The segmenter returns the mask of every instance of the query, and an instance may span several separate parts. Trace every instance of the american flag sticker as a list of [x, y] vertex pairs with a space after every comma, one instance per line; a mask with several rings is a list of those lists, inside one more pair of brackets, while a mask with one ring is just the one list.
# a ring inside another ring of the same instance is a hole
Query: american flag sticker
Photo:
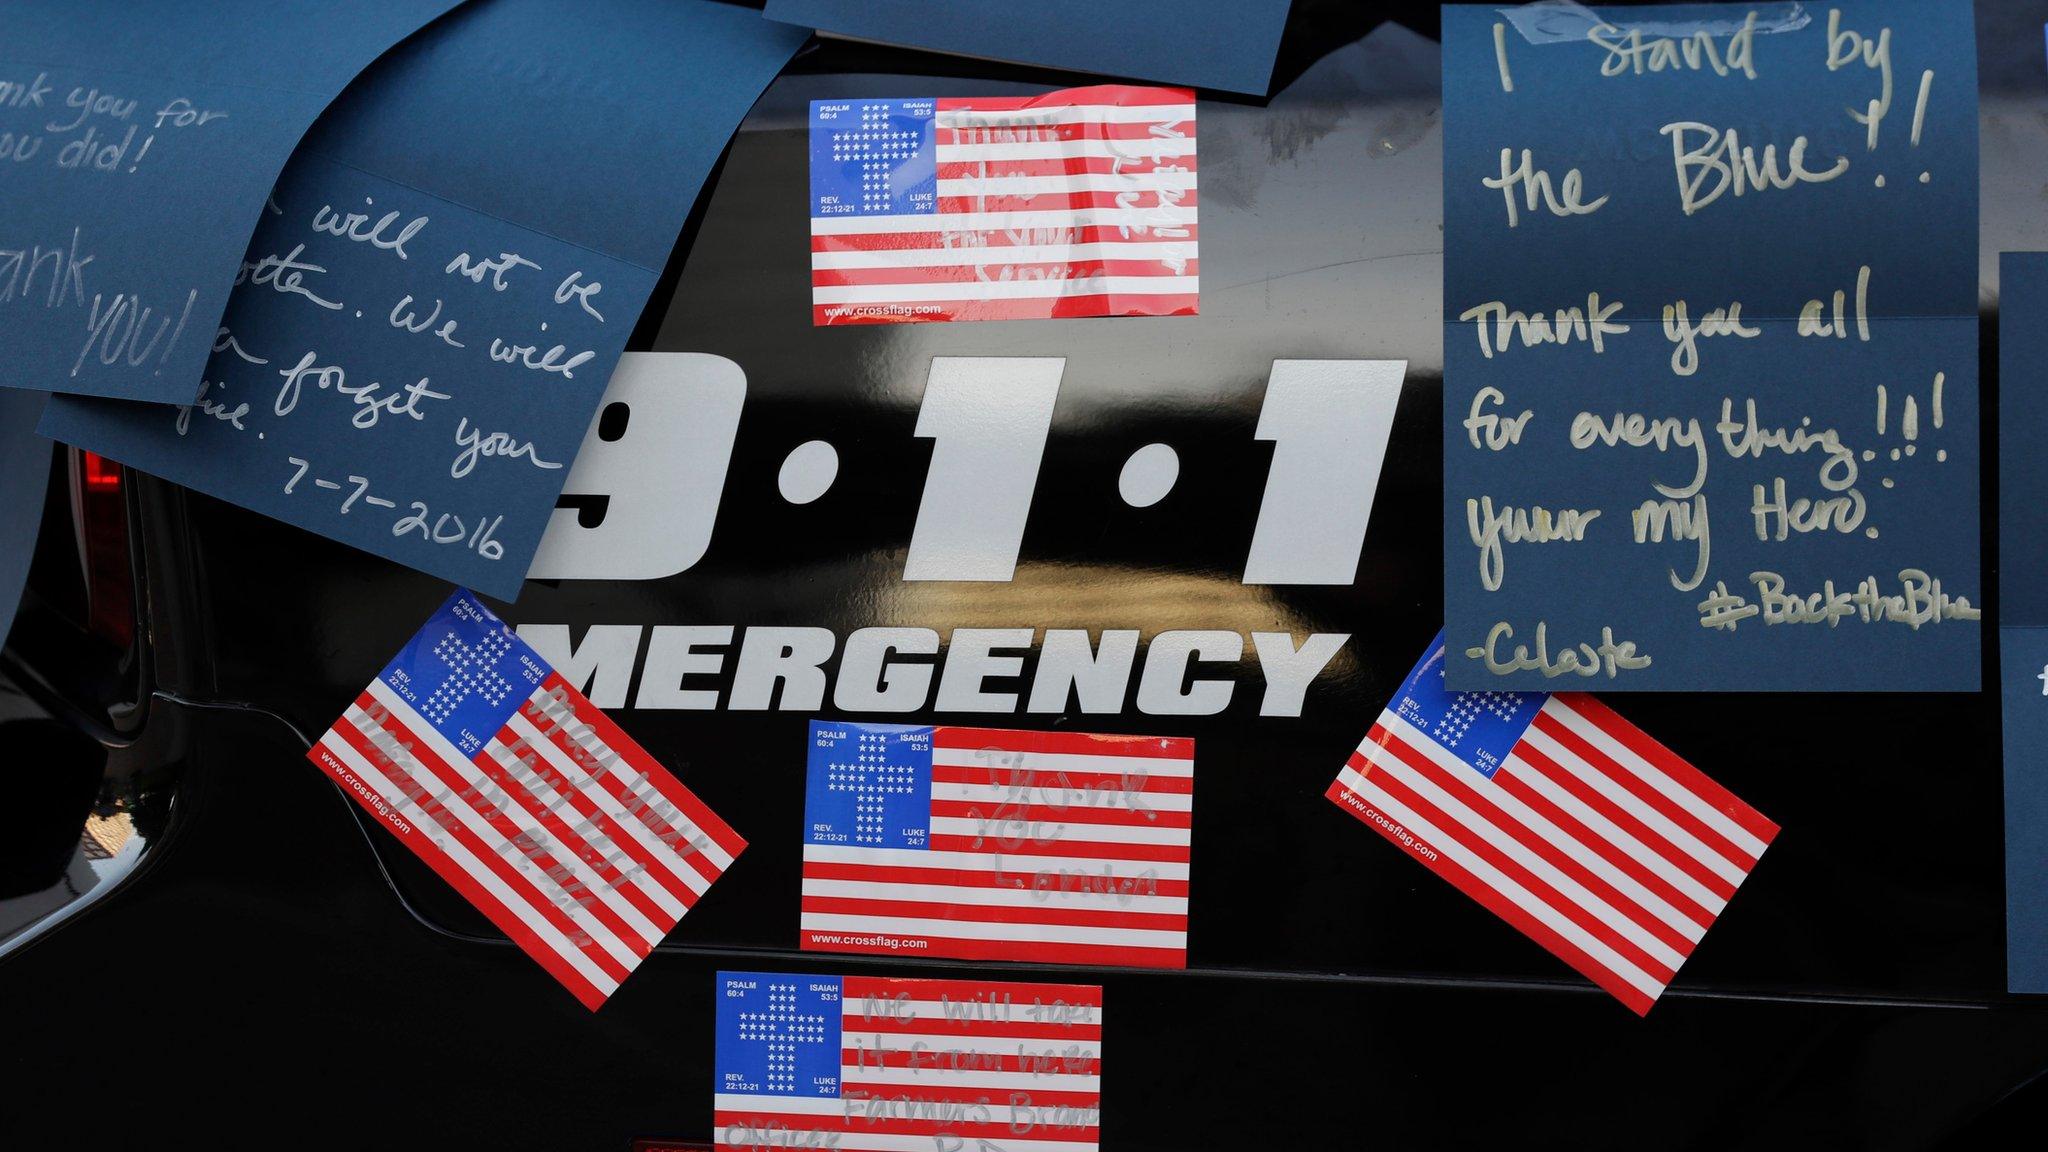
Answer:
[[1102, 1045], [1102, 991], [1097, 986], [801, 975], [783, 973], [721, 972], [717, 977], [714, 1109], [718, 1149], [836, 1148], [851, 1152], [1006, 1150], [1010, 1152], [1088, 1152], [1098, 1147]]
[[1779, 831], [1772, 822], [1592, 697], [1581, 693], [1451, 692], [1444, 687], [1444, 642], [1440, 634], [1327, 791], [1329, 798], [1642, 1015], [1647, 1013]]
[[1097, 965], [1185, 968], [1195, 747], [1191, 739], [813, 721], [808, 752], [800, 941], [805, 950]]
[[810, 104], [811, 220], [814, 324], [1187, 315], [1198, 312], [1196, 105], [1190, 90], [1103, 85], [1022, 98], [860, 99]]
[[454, 594], [312, 748], [308, 757], [587, 1006], [596, 1010], [731, 863], [746, 843], [469, 592]]

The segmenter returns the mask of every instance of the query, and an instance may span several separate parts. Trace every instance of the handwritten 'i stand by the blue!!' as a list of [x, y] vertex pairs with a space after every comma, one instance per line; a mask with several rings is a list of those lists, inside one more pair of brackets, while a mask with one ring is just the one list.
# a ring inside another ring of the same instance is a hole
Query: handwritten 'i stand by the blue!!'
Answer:
[[502, 599], [515, 598], [587, 427], [701, 184], [745, 111], [803, 40], [805, 33], [708, 0], [497, 0], [463, 8], [381, 61], [315, 128], [280, 178], [244, 259], [195, 399], [184, 409], [153, 409], [64, 396], [45, 410], [44, 434]]
[[1585, 10], [1577, 5], [1445, 8], [1445, 585], [1450, 687], [1463, 690], [1968, 690], [1978, 687], [1981, 589], [1978, 521], [1976, 99], [1973, 23], [1968, 3], [1849, 0], [1827, 4]]
[[397, 42], [455, 6], [455, 0], [302, 0], [286, 20], [265, 0], [17, 0], [6, 7], [0, 41], [0, 250], [0, 386], [180, 404], [192, 401], [242, 255], [271, 185], [310, 124], [359, 72]]

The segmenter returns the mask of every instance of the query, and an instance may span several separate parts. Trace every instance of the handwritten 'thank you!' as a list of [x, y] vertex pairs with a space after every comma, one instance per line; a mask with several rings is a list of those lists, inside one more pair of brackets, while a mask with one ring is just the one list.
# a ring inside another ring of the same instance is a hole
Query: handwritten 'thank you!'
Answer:
[[231, 288], [230, 280], [268, 193], [296, 144], [329, 101], [385, 50], [453, 7], [456, 0], [306, 0], [285, 15], [267, 0], [157, 0], [144, 6], [113, 0], [17, 0], [7, 6], [0, 50], [0, 293], [0, 386], [180, 404], [191, 402]]
[[1445, 570], [1449, 685], [1457, 689], [1740, 690], [1975, 689], [1978, 677], [1979, 626], [1975, 65], [1969, 4], [1864, 0], [1835, 4], [1603, 9], [1446, 7]]

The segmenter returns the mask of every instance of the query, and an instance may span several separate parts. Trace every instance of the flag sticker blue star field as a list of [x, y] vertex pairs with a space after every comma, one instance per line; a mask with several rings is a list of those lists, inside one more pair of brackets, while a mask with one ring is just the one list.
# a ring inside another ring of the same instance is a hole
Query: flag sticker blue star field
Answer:
[[935, 104], [932, 98], [812, 102], [810, 116], [812, 216], [934, 214], [937, 206], [937, 167], [933, 123]]
[[808, 843], [890, 848], [924, 849], [930, 844], [932, 769], [932, 727], [815, 722], [811, 723], [807, 770], [806, 833]]
[[838, 1096], [842, 1054], [842, 986], [840, 978], [774, 973], [720, 973], [715, 1054], [719, 1093], [801, 1096], [831, 1098]]
[[553, 670], [502, 622], [465, 595], [456, 595], [446, 602], [384, 669], [379, 678], [416, 709], [427, 722], [465, 754], [473, 754], [498, 732]]
[[1544, 694], [1493, 690], [1458, 692], [1446, 688], [1444, 640], [1441, 631], [1426, 655], [1410, 673], [1391, 707], [1399, 716], [1491, 780], [1543, 705]]

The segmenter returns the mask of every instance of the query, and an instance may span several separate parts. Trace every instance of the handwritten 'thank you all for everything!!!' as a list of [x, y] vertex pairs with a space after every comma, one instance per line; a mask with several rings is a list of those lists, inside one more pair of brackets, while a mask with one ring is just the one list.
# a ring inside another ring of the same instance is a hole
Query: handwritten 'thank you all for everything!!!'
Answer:
[[1976, 669], [1975, 84], [1968, 5], [1867, 2], [1817, 8], [1732, 6], [1586, 11], [1575, 35], [1528, 36], [1510, 12], [1448, 9], [1446, 118], [1446, 590], [1454, 687], [1528, 687], [1587, 678], [1613, 688], [1789, 687], [1965, 685]]

